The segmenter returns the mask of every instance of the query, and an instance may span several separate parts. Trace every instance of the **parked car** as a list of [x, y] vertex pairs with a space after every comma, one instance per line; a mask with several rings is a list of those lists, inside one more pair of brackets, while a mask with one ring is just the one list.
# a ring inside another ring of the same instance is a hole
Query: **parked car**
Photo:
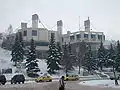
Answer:
[[52, 77], [50, 76], [42, 76], [37, 78], [34, 80], [37, 82], [52, 82]]
[[74, 81], [79, 80], [79, 76], [77, 75], [69, 75], [65, 76], [64, 80], [67, 81]]
[[0, 75], [0, 84], [5, 85], [6, 81], [6, 77], [4, 75]]
[[11, 84], [18, 84], [16, 83], [20, 84], [22, 82], [24, 85], [25, 79], [24, 75], [20, 74], [18, 74], [14, 76], [11, 78]]

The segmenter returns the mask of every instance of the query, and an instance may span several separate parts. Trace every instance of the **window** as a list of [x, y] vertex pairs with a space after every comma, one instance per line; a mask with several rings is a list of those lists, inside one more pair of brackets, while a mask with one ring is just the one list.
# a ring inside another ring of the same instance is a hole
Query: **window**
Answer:
[[70, 36], [70, 40], [73, 41], [74, 40], [74, 36]]
[[24, 31], [23, 34], [23, 36], [27, 36], [27, 31]]
[[101, 40], [102, 40], [102, 35], [98, 35], [98, 39]]
[[37, 30], [32, 30], [32, 36], [37, 36]]
[[88, 34], [84, 34], [84, 38], [88, 38]]
[[79, 34], [77, 35], [76, 36], [76, 37], [78, 41], [81, 37], [81, 35]]
[[96, 38], [95, 34], [91, 34], [91, 38], [94, 39]]
[[52, 34], [50, 35], [55, 37], [55, 33], [50, 33]]
[[105, 34], [103, 37], [105, 41]]

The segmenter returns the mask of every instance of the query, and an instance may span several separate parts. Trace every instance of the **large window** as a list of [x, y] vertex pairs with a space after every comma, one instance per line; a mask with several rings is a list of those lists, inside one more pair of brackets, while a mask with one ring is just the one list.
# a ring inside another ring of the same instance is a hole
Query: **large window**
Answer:
[[73, 41], [74, 40], [74, 36], [70, 36], [70, 40]]
[[77, 40], [79, 40], [81, 37], [81, 35], [79, 34], [76, 35]]
[[98, 35], [98, 39], [101, 40], [102, 40], [102, 35]]
[[91, 34], [91, 39], [95, 39], [96, 37], [96, 35], [95, 34]]
[[88, 34], [84, 34], [84, 38], [88, 38]]
[[23, 36], [27, 36], [27, 31], [24, 31], [23, 34]]
[[37, 30], [32, 30], [32, 36], [37, 36]]

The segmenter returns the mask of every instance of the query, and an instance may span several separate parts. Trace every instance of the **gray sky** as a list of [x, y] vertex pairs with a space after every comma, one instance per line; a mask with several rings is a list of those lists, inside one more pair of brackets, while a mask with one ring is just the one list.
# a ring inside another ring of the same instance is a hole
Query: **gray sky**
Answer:
[[[55, 25], [57, 20], [63, 20], [64, 26], [63, 32], [65, 33], [68, 30], [72, 31], [70, 32], [78, 31], [78, 27], [79, 17], [80, 15], [80, 23], [82, 28], [84, 23], [83, 21], [87, 19], [88, 15], [93, 25], [92, 29], [94, 30], [92, 31], [103, 31], [105, 34], [107, 39], [113, 39], [117, 40], [120, 39], [120, 0], [0, 0], [0, 32], [2, 32], [6, 29], [8, 28], [9, 24], [13, 24], [12, 25], [14, 29], [20, 26], [20, 22], [27, 22], [30, 27], [31, 23], [31, 18], [32, 14], [36, 13], [38, 14], [40, 19], [46, 26], [50, 28], [54, 26]], [[56, 29], [55, 27], [54, 29]]]

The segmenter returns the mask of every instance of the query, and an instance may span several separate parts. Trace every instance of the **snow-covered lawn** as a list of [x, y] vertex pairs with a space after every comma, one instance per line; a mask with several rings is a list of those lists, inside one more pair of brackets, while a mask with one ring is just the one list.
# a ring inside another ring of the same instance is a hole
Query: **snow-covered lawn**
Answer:
[[[116, 88], [120, 88], [120, 85], [116, 86], [115, 87], [114, 80], [91, 80], [89, 81], [83, 81], [78, 84], [83, 85], [93, 86], [102, 87], [107, 87]], [[117, 82], [120, 84], [120, 81]]]

